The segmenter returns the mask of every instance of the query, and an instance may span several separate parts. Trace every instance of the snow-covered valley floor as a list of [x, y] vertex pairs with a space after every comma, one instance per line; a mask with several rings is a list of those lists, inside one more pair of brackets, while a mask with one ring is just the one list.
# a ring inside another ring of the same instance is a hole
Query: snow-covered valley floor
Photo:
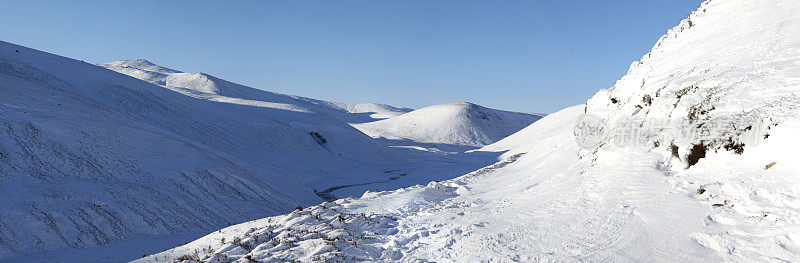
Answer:
[[[359, 196], [366, 191], [382, 191], [391, 190], [418, 184], [426, 184], [431, 181], [446, 180], [478, 169], [495, 162], [501, 153], [495, 152], [449, 153], [435, 152], [413, 149], [405, 149], [406, 154], [414, 157], [416, 161], [394, 165], [389, 164], [381, 166], [367, 164], [355, 165], [348, 167], [339, 167], [331, 172], [331, 176], [310, 182], [310, 188], [323, 190], [330, 189], [332, 191], [316, 194], [323, 199]], [[123, 240], [115, 241], [93, 248], [69, 249], [50, 251], [45, 251], [35, 254], [5, 258], [2, 262], [38, 262], [71, 261], [77, 258], [77, 262], [123, 262], [149, 255], [180, 245], [208, 234], [210, 230], [199, 228], [184, 234], [151, 236], [141, 235], [129, 237]], [[242, 222], [227, 222], [235, 224]]]
[[[279, 262], [283, 260], [406, 261], [422, 260], [440, 262], [495, 261], [685, 261], [689, 260], [720, 261], [726, 260], [795, 261], [800, 259], [796, 233], [800, 231], [797, 212], [799, 178], [785, 175], [794, 172], [789, 168], [764, 169], [760, 162], [741, 162], [751, 157], [722, 154], [710, 159], [739, 162], [739, 165], [709, 173], [709, 167], [725, 167], [715, 164], [701, 165], [676, 174], [669, 167], [670, 158], [647, 147], [630, 147], [608, 150], [597, 159], [583, 158], [572, 134], [573, 125], [568, 120], [576, 121], [583, 113], [584, 106], [577, 106], [549, 116], [522, 132], [525, 136], [512, 137], [488, 148], [512, 146], [500, 162], [455, 179], [386, 192], [369, 192], [358, 198], [341, 199], [280, 216], [262, 219], [223, 229], [188, 244], [142, 259], [137, 262], [166, 262], [180, 257], [208, 262]], [[800, 128], [795, 125], [774, 134], [784, 141]], [[780, 185], [794, 185], [780, 194], [771, 191]], [[776, 146], [768, 143], [752, 151], [769, 150]], [[519, 152], [535, 145], [535, 151]], [[730, 174], [726, 177], [717, 177], [717, 173]], [[769, 177], [783, 178], [778, 183]]]

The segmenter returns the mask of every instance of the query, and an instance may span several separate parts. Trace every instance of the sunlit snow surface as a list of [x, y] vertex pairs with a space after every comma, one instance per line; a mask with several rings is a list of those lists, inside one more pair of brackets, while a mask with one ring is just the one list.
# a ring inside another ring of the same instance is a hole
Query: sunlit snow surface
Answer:
[[366, 134], [376, 138], [380, 138], [389, 143], [402, 145], [406, 141], [433, 145], [442, 144], [473, 146], [482, 146], [490, 144], [508, 136], [538, 120], [541, 116], [531, 114], [511, 112], [490, 109], [470, 103], [459, 102], [431, 106], [394, 117], [378, 121], [353, 125]]
[[396, 116], [411, 110], [376, 104], [344, 104], [273, 93], [243, 86], [200, 73], [183, 73], [158, 66], [143, 60], [121, 61], [105, 66], [131, 75], [126, 75], [98, 66], [0, 41], [0, 215], [0, 262], [58, 261], [115, 262], [132, 259], [169, 248], [224, 226], [291, 211], [294, 207], [317, 204], [328, 198], [360, 195], [367, 190], [390, 190], [436, 180], [449, 179], [495, 162], [499, 152], [449, 153], [388, 146], [360, 132], [349, 124]]
[[348, 123], [361, 123], [379, 120], [400, 115], [411, 111], [411, 109], [394, 107], [387, 105], [374, 103], [350, 104], [324, 101], [295, 96], [280, 94], [259, 90], [220, 79], [210, 75], [198, 72], [186, 73], [156, 65], [146, 60], [138, 59], [132, 60], [117, 61], [99, 65], [104, 67], [193, 97], [213, 101], [236, 104], [301, 112], [318, 112], [327, 114]]
[[[598, 92], [586, 105], [575, 106], [550, 115], [511, 136], [481, 150], [504, 151], [502, 162], [458, 178], [387, 192], [370, 192], [358, 199], [346, 199], [223, 229], [186, 245], [142, 259], [141, 263], [170, 261], [180, 257], [210, 262], [302, 260], [340, 260], [465, 262], [481, 260], [518, 261], [786, 261], [800, 261], [800, 139], [800, 9], [800, 2], [792, 0], [715, 0], [707, 1], [670, 31], [610, 89]], [[645, 131], [642, 145], [619, 145], [607, 141], [595, 147], [580, 147], [575, 140], [575, 123], [587, 112], [610, 127], [629, 119], [690, 121], [692, 129], [701, 129], [717, 120], [727, 120], [722, 137], [702, 140], [680, 140], [658, 129]], [[764, 120], [765, 126], [737, 125], [737, 116]], [[693, 145], [702, 145], [706, 156], [690, 164]], [[743, 144], [741, 154], [734, 148], [726, 148], [727, 143]], [[758, 134], [756, 142], [743, 137], [746, 133]]]

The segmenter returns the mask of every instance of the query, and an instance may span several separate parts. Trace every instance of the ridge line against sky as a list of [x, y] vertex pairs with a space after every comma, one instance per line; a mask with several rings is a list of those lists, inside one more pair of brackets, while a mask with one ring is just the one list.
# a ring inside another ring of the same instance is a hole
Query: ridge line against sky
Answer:
[[511, 1], [495, 2], [471, 1], [315, 1], [250, 1], [238, 3], [173, 1], [102, 2], [10, 1], [4, 3], [5, 13], [0, 19], [7, 27], [0, 28], [1, 40], [97, 64], [118, 60], [142, 58], [163, 66], [186, 72], [203, 72], [244, 85], [275, 92], [348, 103], [376, 102], [401, 107], [419, 108], [448, 102], [467, 101], [497, 109], [526, 112], [551, 112], [583, 102], [598, 90], [608, 88], [625, 73], [630, 63], [648, 52], [659, 37], [700, 4], [700, 0], [652, 1], [584, 1], [571, 5], [553, 1]]

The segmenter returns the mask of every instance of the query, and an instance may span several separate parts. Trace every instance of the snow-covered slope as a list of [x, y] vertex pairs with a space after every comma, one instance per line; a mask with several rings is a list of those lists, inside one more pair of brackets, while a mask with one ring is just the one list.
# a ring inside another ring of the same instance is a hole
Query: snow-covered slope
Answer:
[[[707, 1], [659, 39], [652, 51], [632, 64], [628, 72], [609, 89], [598, 92], [588, 103], [587, 111], [614, 127], [618, 123], [635, 121], [637, 125], [656, 120], [668, 124], [695, 128], [702, 133], [692, 138], [667, 132], [644, 134], [642, 140], [648, 144], [659, 144], [661, 149], [677, 145], [682, 160], [687, 161], [688, 151], [696, 146], [712, 151], [721, 148], [747, 150], [746, 136], [755, 134], [758, 139], [767, 134], [770, 127], [787, 118], [796, 117], [800, 95], [797, 88], [800, 84], [798, 60], [800, 56], [800, 27], [796, 23], [800, 18], [797, 1]], [[747, 120], [764, 121], [763, 125], [756, 125]]]
[[[530, 219], [516, 217], [515, 213], [526, 209], [507, 203], [510, 198], [526, 196], [519, 193], [530, 184], [514, 182], [528, 176], [525, 165], [521, 167], [522, 173], [491, 180], [500, 170], [518, 161], [520, 154], [510, 154], [500, 162], [458, 178], [441, 183], [436, 182], [388, 192], [368, 192], [358, 199], [342, 199], [295, 211], [290, 214], [257, 220], [225, 228], [183, 246], [141, 259], [135, 262], [168, 262], [178, 259], [190, 259], [205, 262], [233, 262], [247, 258], [258, 261], [298, 260], [303, 261], [325, 260], [332, 261], [393, 261], [420, 258], [436, 261], [447, 261], [458, 255], [441, 253], [455, 247], [464, 249], [463, 253], [473, 253], [471, 257], [461, 257], [459, 261], [472, 261], [480, 259], [509, 259], [508, 254], [492, 255], [490, 249], [500, 250], [525, 245], [533, 246], [544, 245], [537, 242], [518, 244], [509, 242], [505, 248], [500, 246], [504, 240], [480, 240], [512, 224], [526, 227]], [[574, 123], [584, 110], [582, 105], [549, 115], [519, 133], [527, 134], [514, 149], [543, 149], [538, 153], [525, 156], [532, 163], [551, 158], [560, 161], [551, 163], [540, 173], [547, 174], [556, 171], [570, 173], [578, 168], [561, 169], [578, 159], [577, 148], [572, 133]], [[530, 206], [538, 206], [545, 200], [523, 200]], [[553, 196], [549, 202], [559, 202], [559, 196]], [[563, 196], [570, 196], [570, 192], [555, 192]], [[518, 261], [531, 261], [519, 257]], [[516, 238], [524, 238], [521, 232]], [[537, 196], [546, 196], [546, 192]]]
[[138, 59], [110, 62], [100, 66], [158, 85], [162, 86], [189, 96], [213, 101], [288, 110], [324, 113], [348, 123], [360, 123], [383, 119], [395, 116], [411, 111], [411, 109], [399, 108], [377, 103], [351, 104], [324, 101], [301, 97], [280, 94], [256, 89], [223, 80], [204, 73], [186, 73], [156, 65], [146, 60]]
[[380, 137], [392, 140], [410, 140], [417, 143], [450, 144], [454, 145], [481, 146], [493, 143], [529, 125], [542, 117], [537, 115], [496, 110], [465, 102], [458, 102], [431, 106], [387, 119], [373, 122], [353, 125], [360, 130], [373, 137]]
[[510, 261], [735, 261], [739, 262], [800, 261], [800, 168], [796, 160], [800, 155], [800, 21], [800, 2], [793, 0], [709, 0], [671, 30], [610, 89], [598, 92], [585, 106], [572, 107], [550, 115], [511, 136], [480, 150], [505, 152], [502, 162], [455, 179], [387, 192], [371, 192], [357, 199], [339, 200], [287, 214], [226, 228], [181, 247], [140, 260], [144, 262], [161, 262], [183, 256], [209, 262], [227, 262], [249, 258], [257, 260], [291, 260], [342, 259], [346, 260], [459, 262], [483, 260]]
[[[193, 98], [101, 67], [0, 41], [0, 195], [0, 260], [64, 249], [93, 247], [124, 239], [145, 235], [155, 236], [191, 233], [287, 211], [294, 207], [323, 201], [307, 186], [310, 182], [336, 177], [341, 168], [355, 165], [378, 174], [390, 163], [402, 162], [404, 156], [370, 138], [339, 119], [308, 109], [305, 104], [289, 99], [266, 105], [245, 103], [221, 103]], [[138, 77], [203, 90], [241, 95], [270, 96], [242, 89], [237, 85], [208, 77], [172, 75], [181, 73], [139, 61], [150, 73]]]

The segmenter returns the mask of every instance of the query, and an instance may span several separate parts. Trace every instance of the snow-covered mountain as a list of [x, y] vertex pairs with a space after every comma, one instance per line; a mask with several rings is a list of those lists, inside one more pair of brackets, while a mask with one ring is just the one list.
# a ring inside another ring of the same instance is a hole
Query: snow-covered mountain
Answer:
[[431, 106], [380, 121], [358, 124], [354, 126], [366, 134], [378, 138], [384, 138], [390, 140], [409, 140], [416, 143], [443, 144], [473, 146], [483, 146], [497, 141], [520, 130], [542, 117], [538, 115], [504, 111], [487, 108], [467, 102], [458, 102]]
[[[201, 100], [97, 66], [0, 41], [0, 198], [0, 260], [58, 250], [93, 247], [140, 236], [172, 236], [201, 231], [287, 211], [296, 206], [322, 202], [310, 186], [314, 182], [337, 179], [340, 174], [356, 174], [366, 181], [384, 180], [383, 169], [411, 158], [377, 142], [346, 123], [312, 107], [314, 103], [248, 88], [200, 74], [182, 73], [139, 61], [139, 77], [175, 88], [195, 89], [198, 93], [235, 95], [244, 99], [219, 95], [218, 101], [235, 100], [230, 103], [219, 103], [215, 99]], [[275, 97], [274, 101], [252, 102], [252, 98]]]
[[280, 94], [256, 89], [220, 79], [204, 73], [186, 73], [156, 65], [146, 60], [137, 59], [111, 62], [100, 66], [155, 84], [162, 86], [189, 96], [214, 101], [244, 105], [301, 111], [310, 111], [327, 114], [348, 123], [358, 123], [374, 121], [399, 115], [411, 111], [411, 109], [394, 107], [387, 105], [374, 103], [354, 104], [349, 104], [334, 102], [330, 102], [295, 96]]
[[379, 104], [342, 104], [257, 90], [200, 73], [184, 73], [140, 60], [120, 61], [98, 66], [0, 41], [0, 199], [0, 262], [59, 261], [119, 261], [154, 252], [227, 225], [286, 212], [297, 206], [308, 206], [336, 196], [360, 195], [368, 189], [395, 189], [433, 180], [447, 179], [492, 163], [498, 154], [464, 153], [447, 156], [388, 147], [349, 125], [398, 115], [411, 110]]
[[370, 192], [357, 199], [344, 199], [219, 230], [193, 242], [140, 260], [140, 262], [162, 262], [178, 258], [209, 262], [301, 260], [434, 261], [438, 262], [495, 261], [735, 261], [739, 262], [800, 261], [800, 166], [796, 160], [800, 153], [800, 35], [800, 2], [793, 0], [708, 0], [670, 31], [610, 89], [600, 91], [584, 105], [575, 106], [547, 116], [515, 134], [480, 150], [504, 152], [502, 161], [459, 178], [387, 192]]

